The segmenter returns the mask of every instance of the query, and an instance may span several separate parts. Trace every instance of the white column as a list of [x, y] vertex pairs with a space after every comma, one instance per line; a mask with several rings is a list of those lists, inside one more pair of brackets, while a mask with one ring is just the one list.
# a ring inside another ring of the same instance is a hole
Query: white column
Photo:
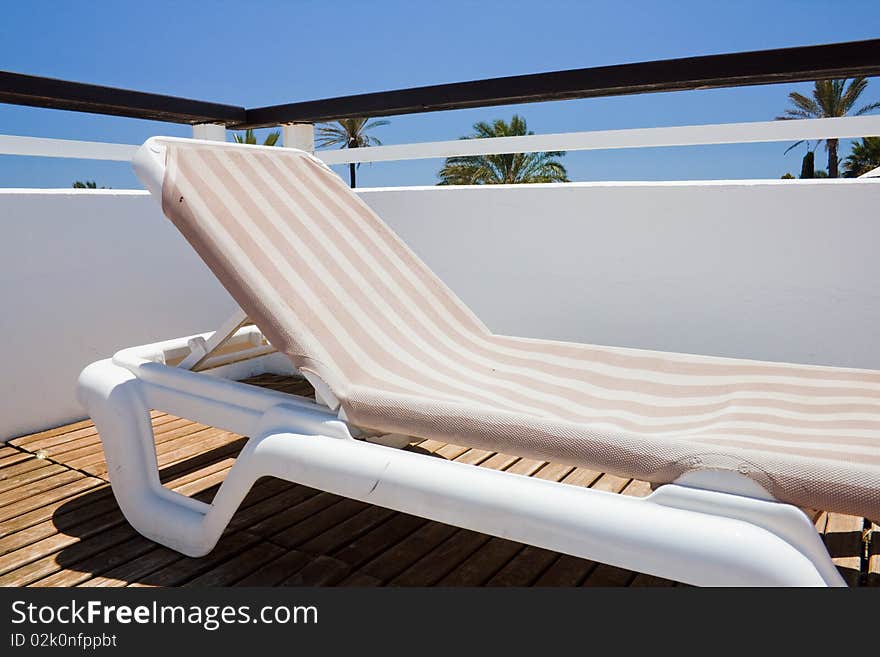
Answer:
[[216, 141], [226, 141], [226, 129], [224, 124], [206, 123], [202, 124], [193, 124], [193, 138], [196, 139]]
[[282, 142], [284, 147], [292, 148], [296, 148], [310, 153], [314, 153], [314, 125], [307, 123], [282, 124]]

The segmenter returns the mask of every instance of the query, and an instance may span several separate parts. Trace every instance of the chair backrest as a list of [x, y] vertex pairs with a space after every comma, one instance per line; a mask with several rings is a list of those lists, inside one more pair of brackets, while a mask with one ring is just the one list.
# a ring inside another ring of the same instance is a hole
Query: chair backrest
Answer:
[[320, 377], [339, 396], [349, 384], [382, 380], [386, 386], [406, 391], [408, 383], [438, 350], [455, 354], [454, 341], [489, 331], [363, 201], [321, 161], [303, 151], [188, 140], [158, 140], [167, 149], [161, 202], [165, 212], [239, 304], [279, 351], [287, 354], [297, 367]]

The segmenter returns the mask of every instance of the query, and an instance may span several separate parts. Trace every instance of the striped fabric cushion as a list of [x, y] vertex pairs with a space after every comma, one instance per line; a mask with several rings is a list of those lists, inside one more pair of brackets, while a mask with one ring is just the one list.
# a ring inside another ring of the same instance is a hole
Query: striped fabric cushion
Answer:
[[162, 203], [165, 212], [274, 346], [291, 358], [296, 367], [319, 376], [340, 400], [343, 414], [353, 424], [375, 431], [401, 433], [573, 464], [663, 484], [691, 470], [707, 468], [739, 471], [753, 478], [780, 500], [810, 507], [880, 518], [880, 372], [770, 363], [544, 341], [493, 335], [462, 303], [341, 180], [316, 158], [295, 150], [169, 141]]

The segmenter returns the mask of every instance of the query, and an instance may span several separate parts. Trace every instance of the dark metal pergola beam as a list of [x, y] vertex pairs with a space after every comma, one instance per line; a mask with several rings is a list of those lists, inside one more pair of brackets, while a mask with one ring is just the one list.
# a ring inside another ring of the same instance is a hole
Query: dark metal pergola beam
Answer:
[[223, 123], [229, 125], [246, 121], [246, 109], [242, 107], [143, 92], [0, 71], [0, 102], [39, 107], [187, 124], [204, 123]]
[[346, 118], [373, 117], [546, 101], [658, 92], [797, 82], [842, 77], [880, 75], [880, 38], [863, 41], [693, 57], [497, 78], [363, 94], [249, 109], [243, 107], [0, 71], [0, 102], [188, 124], [220, 123], [232, 128], [266, 127], [289, 123], [312, 123]]
[[309, 123], [359, 117], [373, 117], [545, 101], [658, 92], [797, 82], [840, 77], [880, 75], [880, 39], [863, 41], [684, 58], [524, 75], [363, 94], [249, 109], [244, 122], [235, 127], [262, 127], [295, 122]]

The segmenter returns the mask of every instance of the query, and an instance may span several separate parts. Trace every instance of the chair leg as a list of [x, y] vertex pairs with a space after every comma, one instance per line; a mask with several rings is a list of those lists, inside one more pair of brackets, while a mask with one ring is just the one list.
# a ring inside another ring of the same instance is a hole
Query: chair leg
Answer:
[[135, 529], [148, 538], [190, 556], [201, 556], [210, 551], [217, 540], [206, 541], [201, 528], [210, 505], [190, 498], [163, 487], [159, 478], [150, 413], [139, 390], [139, 382], [131, 373], [106, 360], [89, 365], [80, 375], [78, 387], [79, 400], [88, 410], [100, 435], [108, 468], [108, 474], [115, 497], [126, 518]]

